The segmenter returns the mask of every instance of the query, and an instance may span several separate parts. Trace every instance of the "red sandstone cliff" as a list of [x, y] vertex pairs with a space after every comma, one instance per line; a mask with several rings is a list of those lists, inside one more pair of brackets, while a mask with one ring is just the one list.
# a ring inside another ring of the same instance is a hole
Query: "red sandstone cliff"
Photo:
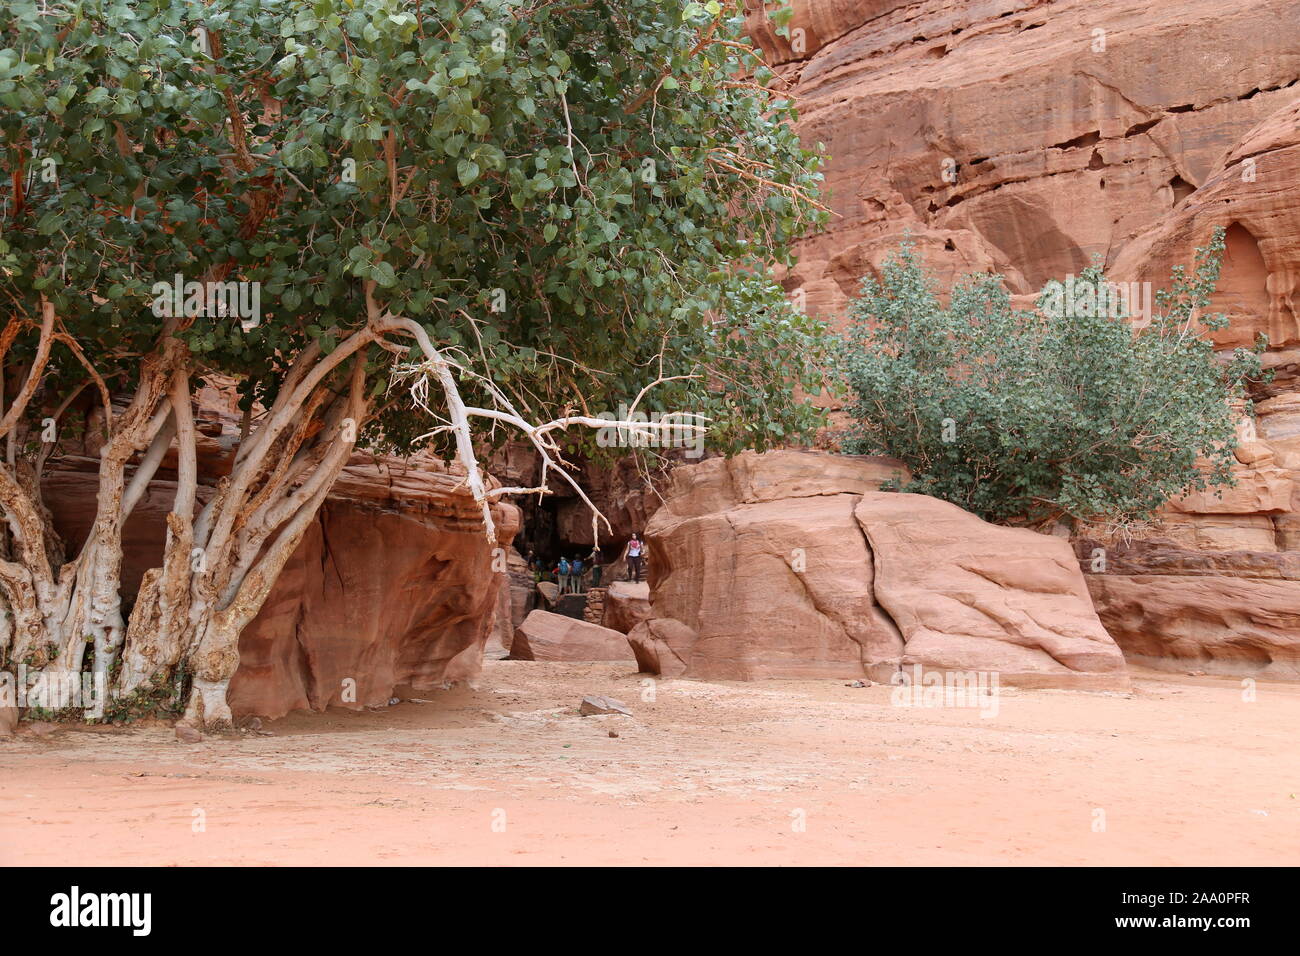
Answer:
[[[1127, 548], [1108, 544], [1106, 573], [1089, 576], [1101, 619], [1128, 655], [1160, 665], [1300, 678], [1300, 201], [1300, 0], [1150, 2], [1146, 0], [796, 0], [789, 38], [777, 38], [757, 2], [751, 3], [750, 28], [801, 106], [801, 134], [828, 149], [827, 182], [836, 216], [826, 231], [799, 244], [800, 262], [783, 280], [816, 313], [839, 320], [863, 275], [873, 274], [907, 232], [944, 281], [972, 271], [1001, 271], [1014, 292], [1027, 295], [1101, 257], [1115, 279], [1166, 283], [1172, 265], [1186, 263], [1215, 226], [1226, 227], [1228, 248], [1216, 304], [1232, 321], [1215, 343], [1227, 350], [1267, 333], [1276, 381], [1259, 395], [1258, 420], [1242, 420], [1237, 488], [1175, 501], [1147, 538]], [[1079, 554], [1090, 559], [1098, 542], [1080, 541]]]

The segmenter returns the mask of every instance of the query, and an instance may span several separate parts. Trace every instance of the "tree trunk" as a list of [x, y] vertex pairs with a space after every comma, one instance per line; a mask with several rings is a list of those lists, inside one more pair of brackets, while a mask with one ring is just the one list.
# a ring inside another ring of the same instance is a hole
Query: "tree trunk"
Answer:
[[[228, 729], [233, 719], [225, 695], [239, 662], [238, 638], [258, 612], [349, 458], [367, 407], [364, 391], [365, 348], [375, 337], [367, 331], [354, 336], [324, 359], [309, 351], [290, 373], [277, 401], [237, 454], [234, 466], [196, 521], [191, 520], [195, 496], [194, 434], [187, 403], [178, 415], [178, 491], [169, 520], [163, 567], [147, 572], [128, 625], [122, 668], [115, 690], [123, 696], [171, 676], [179, 664], [187, 668], [193, 682], [185, 720], [208, 730]], [[322, 383], [350, 355], [355, 355], [346, 394], [334, 396]], [[188, 384], [173, 384], [173, 408], [181, 410], [181, 394], [188, 396]]]

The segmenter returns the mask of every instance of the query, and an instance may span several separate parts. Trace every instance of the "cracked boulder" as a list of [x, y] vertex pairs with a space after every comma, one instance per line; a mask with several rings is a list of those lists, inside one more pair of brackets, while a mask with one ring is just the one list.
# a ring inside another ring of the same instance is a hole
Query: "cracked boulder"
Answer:
[[991, 525], [949, 503], [924, 496], [881, 492], [881, 484], [902, 474], [900, 464], [888, 459], [782, 451], [711, 460], [677, 469], [665, 503], [645, 530], [655, 557], [650, 574], [652, 615], [628, 635], [642, 669], [663, 675], [718, 679], [865, 677], [885, 681], [903, 667], [996, 672], [1004, 683], [1107, 689], [1127, 686], [1123, 655], [1099, 622], [1071, 547], [1063, 539]]

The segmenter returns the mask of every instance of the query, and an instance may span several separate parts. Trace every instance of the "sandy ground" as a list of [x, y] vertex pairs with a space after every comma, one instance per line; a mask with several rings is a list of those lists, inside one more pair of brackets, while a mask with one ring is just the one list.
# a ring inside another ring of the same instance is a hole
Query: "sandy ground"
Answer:
[[[783, 681], [735, 684], [645, 680], [621, 664], [568, 665], [489, 661], [477, 688], [442, 692], [376, 712], [290, 716], [254, 733], [184, 745], [165, 727], [104, 731], [69, 730], [0, 740], [0, 864], [903, 864], [1300, 864], [1300, 686], [1260, 683], [1252, 703], [1235, 680], [1142, 673], [1131, 695], [1003, 689], [993, 718], [975, 709], [894, 707], [889, 686], [850, 688], [842, 681]], [[582, 694], [608, 694], [629, 703], [634, 716], [577, 716]]]

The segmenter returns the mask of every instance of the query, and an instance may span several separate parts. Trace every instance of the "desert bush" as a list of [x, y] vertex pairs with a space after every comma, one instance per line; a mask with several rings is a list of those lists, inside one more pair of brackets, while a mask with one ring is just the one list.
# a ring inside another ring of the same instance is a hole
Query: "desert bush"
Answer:
[[1237, 417], [1250, 407], [1246, 385], [1262, 375], [1258, 355], [1265, 343], [1221, 357], [1201, 331], [1225, 326], [1226, 317], [1206, 313], [1219, 273], [1224, 240], [1220, 229], [1196, 255], [1193, 269], [1175, 268], [1168, 288], [1157, 292], [1149, 321], [1133, 322], [1098, 263], [1064, 282], [1048, 283], [1033, 310], [1016, 310], [999, 275], [970, 276], [955, 284], [946, 305], [908, 242], [884, 267], [879, 281], [868, 278], [853, 305], [841, 355], [856, 424], [843, 445], [847, 452], [887, 453], [905, 461], [913, 475], [904, 490], [942, 497], [992, 521], [1042, 523], [1061, 519], [1118, 522], [1142, 519], [1180, 493], [1231, 483]]

